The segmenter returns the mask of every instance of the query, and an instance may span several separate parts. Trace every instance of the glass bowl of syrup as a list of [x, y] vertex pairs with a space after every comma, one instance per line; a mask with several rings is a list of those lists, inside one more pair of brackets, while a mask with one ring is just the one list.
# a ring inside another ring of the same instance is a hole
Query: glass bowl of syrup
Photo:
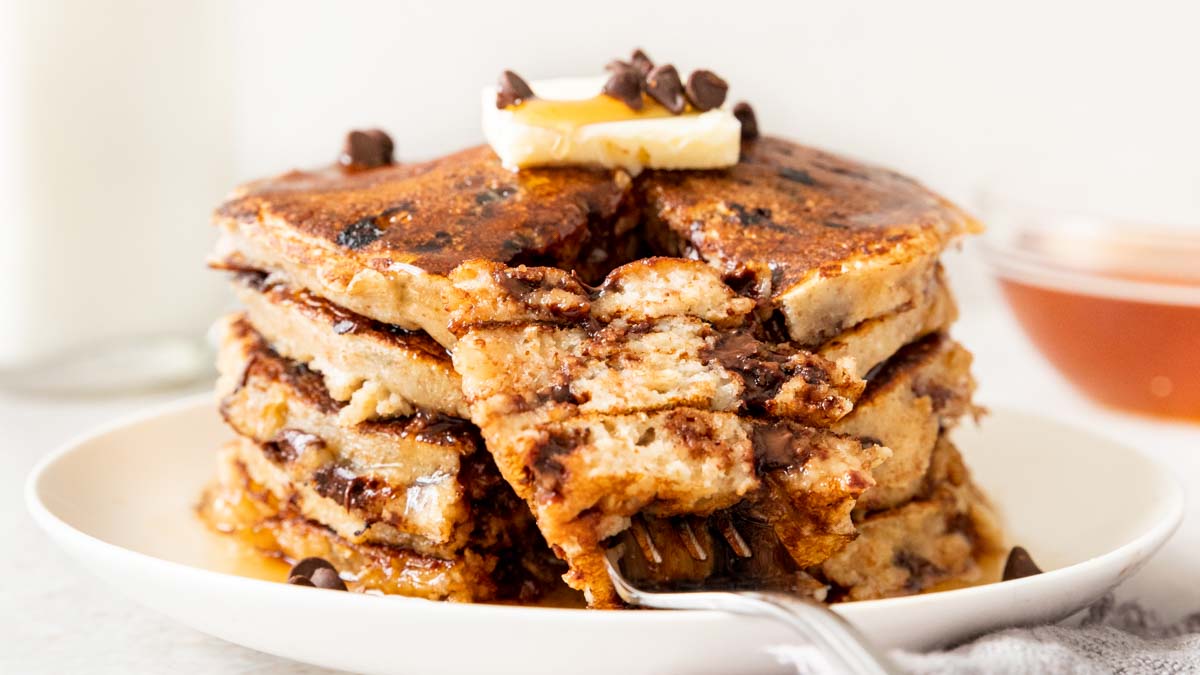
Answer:
[[983, 208], [989, 227], [982, 248], [1020, 325], [1042, 354], [1082, 392], [1103, 404], [1130, 411], [1200, 422], [1200, 229], [1156, 227], [1020, 206], [989, 199]]

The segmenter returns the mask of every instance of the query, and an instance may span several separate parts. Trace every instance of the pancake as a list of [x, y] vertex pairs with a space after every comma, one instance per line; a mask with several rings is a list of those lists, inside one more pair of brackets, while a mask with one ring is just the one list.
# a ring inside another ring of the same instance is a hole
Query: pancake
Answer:
[[913, 301], [890, 313], [861, 322], [825, 342], [815, 351], [826, 359], [845, 364], [851, 358], [853, 365], [847, 364], [848, 369], [855, 377], [864, 377], [902, 347], [931, 333], [947, 331], [957, 317], [957, 307], [940, 269], [932, 285]]
[[619, 539], [626, 552], [622, 559], [623, 574], [641, 588], [669, 590], [728, 589], [771, 589], [808, 595], [823, 601], [864, 600], [916, 593], [949, 583], [967, 584], [983, 580], [982, 563], [1005, 549], [995, 511], [971, 481], [954, 445], [942, 435], [938, 441], [920, 493], [904, 503], [856, 520], [854, 534], [812, 566], [792, 554], [787, 536], [778, 529], [779, 514], [763, 510], [761, 497], [705, 518], [677, 519], [641, 518]]
[[923, 494], [910, 502], [869, 516], [858, 523], [859, 537], [825, 562], [813, 573], [831, 586], [831, 600], [866, 600], [912, 594], [949, 582], [968, 584], [984, 580], [980, 561], [1004, 551], [1003, 538], [997, 514], [980, 490], [973, 484], [956, 448], [944, 435], [938, 441]]
[[234, 288], [250, 322], [280, 355], [306, 365], [320, 374], [331, 397], [345, 404], [339, 411], [339, 421], [348, 425], [371, 419], [411, 415], [421, 410], [459, 417], [467, 417], [466, 403], [462, 396], [460, 378], [454, 370], [447, 350], [423, 332], [407, 331], [354, 314], [314, 295], [257, 272], [241, 272], [235, 275]]
[[496, 416], [560, 403], [561, 414], [615, 414], [686, 407], [704, 410], [768, 414], [825, 426], [848, 412], [864, 386], [862, 381], [820, 355], [757, 337], [747, 317], [754, 304], [734, 294], [710, 267], [694, 261], [652, 257], [619, 267], [595, 290], [586, 288], [570, 274], [552, 268], [508, 267], [488, 262], [463, 265], [452, 275], [465, 300], [452, 315], [452, 328], [460, 338], [453, 355], [475, 423], [483, 427]]
[[901, 175], [778, 139], [764, 138], [745, 144], [740, 164], [724, 171], [648, 171], [633, 179], [623, 172], [570, 168], [506, 171], [489, 149], [480, 146], [428, 162], [350, 171], [338, 168], [288, 174], [242, 187], [217, 211], [215, 220], [222, 234], [214, 260], [217, 264], [283, 274], [288, 281], [358, 314], [406, 329], [421, 329], [446, 347], [453, 345], [446, 314], [463, 301], [450, 291], [447, 277], [456, 266], [471, 260], [570, 268], [589, 284], [643, 253], [699, 258], [717, 269], [738, 292], [761, 301], [765, 311], [779, 310], [791, 339], [811, 347], [861, 322], [895, 312], [916, 301], [936, 275], [936, 259], [945, 246], [978, 225], [949, 203]]
[[501, 599], [532, 600], [555, 586], [553, 574], [536, 541], [493, 541], [491, 546], [465, 548], [448, 557], [431, 556], [387, 544], [357, 542], [341, 537], [333, 530], [297, 511], [292, 500], [283, 499], [255, 480], [239, 456], [255, 453], [253, 442], [241, 438], [228, 444], [218, 455], [218, 478], [205, 492], [197, 509], [202, 519], [216, 531], [234, 536], [243, 544], [259, 554], [292, 562], [309, 557], [323, 557], [339, 569], [350, 590], [379, 592], [439, 600], [479, 602]]
[[912, 498], [920, 488], [929, 467], [934, 448], [942, 432], [953, 427], [963, 415], [975, 412], [970, 402], [975, 383], [970, 373], [972, 357], [965, 349], [943, 334], [933, 334], [900, 350], [875, 373], [853, 411], [832, 426], [836, 431], [883, 444], [892, 451], [891, 456], [872, 471], [877, 484], [860, 497], [857, 508], [862, 512], [888, 508]]
[[[970, 355], [945, 335], [933, 335], [904, 348], [874, 375], [851, 413], [833, 426], [835, 430], [887, 448], [890, 455], [871, 469], [872, 486], [855, 494], [852, 501], [842, 494], [841, 510], [829, 507], [831, 493], [808, 488], [788, 490], [787, 478], [799, 474], [759, 469], [762, 485], [737, 505], [704, 518], [672, 519], [641, 517], [620, 537], [633, 556], [625, 556], [626, 574], [640, 583], [670, 588], [726, 587], [733, 588], [770, 588], [817, 594], [826, 587], [804, 571], [821, 563], [863, 534], [858, 527], [850, 524], [849, 509], [853, 509], [855, 521], [861, 522], [866, 514], [903, 505], [930, 491], [930, 482], [945, 479], [947, 457], [958, 456], [946, 448], [942, 433], [969, 411], [973, 382], [969, 375]], [[791, 508], [802, 496], [809, 497], [808, 509]], [[812, 518], [826, 513], [826, 522], [814, 524]], [[750, 555], [738, 555], [739, 540]], [[913, 507], [910, 511], [927, 511], [933, 507]], [[931, 466], [939, 455], [943, 464]]]
[[[597, 607], [620, 606], [603, 566], [603, 550], [619, 541], [653, 563], [633, 575], [649, 582], [747, 584], [842, 597], [908, 592], [966, 572], [961, 553], [975, 550], [964, 519], [970, 484], [937, 479], [942, 433], [971, 408], [970, 355], [943, 335], [957, 313], [937, 259], [945, 248], [979, 225], [951, 204], [904, 176], [777, 139], [745, 141], [740, 163], [725, 170], [624, 172], [561, 167], [508, 173], [485, 147], [418, 164], [297, 172], [242, 187], [216, 214], [222, 238], [211, 265], [240, 272], [249, 321], [234, 321], [223, 355], [223, 413], [251, 443], [238, 461], [260, 488], [289, 503], [288, 512], [355, 546], [385, 546], [449, 560], [468, 548], [479, 521], [457, 480], [467, 459], [482, 456], [474, 432], [553, 553], [568, 564], [565, 580]], [[353, 482], [375, 476], [388, 491], [428, 490], [428, 504], [402, 512], [315, 493], [314, 473], [331, 465]], [[324, 460], [299, 469], [271, 453], [297, 432], [320, 438]], [[933, 565], [898, 573], [912, 553]], [[432, 443], [423, 430], [450, 427], [455, 432]], [[854, 564], [883, 580], [852, 577]], [[883, 562], [870, 557], [883, 550], [903, 551]]]
[[892, 312], [914, 301], [928, 286], [941, 252], [954, 240], [981, 227], [955, 206], [903, 175], [779, 139], [763, 137], [743, 144], [742, 157], [736, 166], [720, 171], [653, 171], [638, 177], [637, 188], [645, 205], [648, 236], [659, 254], [698, 258], [716, 267], [732, 282], [781, 311], [792, 339], [804, 345], [815, 345], [865, 320]]
[[215, 214], [221, 237], [214, 259], [218, 264], [281, 273], [291, 282], [354, 312], [407, 330], [421, 329], [447, 347], [454, 341], [446, 329], [446, 275], [463, 260], [482, 259], [518, 264], [526, 262], [571, 267], [586, 278], [600, 276], [608, 269], [633, 257], [635, 243], [629, 234], [637, 223], [628, 176], [621, 172], [571, 168], [511, 172], [503, 168], [490, 149], [480, 146], [427, 162], [352, 171], [339, 168], [289, 174], [243, 186]]
[[[301, 513], [335, 529], [339, 535], [351, 541], [385, 543], [432, 555], [449, 555], [463, 546], [475, 525], [468, 493], [462, 481], [466, 460], [482, 451], [476, 431], [464, 420], [424, 414], [345, 426], [338, 421], [341, 404], [330, 398], [317, 373], [274, 352], [243, 318], [233, 316], [222, 324], [224, 336], [220, 355], [219, 408], [226, 421], [240, 435], [268, 449], [267, 456], [249, 464], [263, 468], [256, 475], [259, 482], [297, 495]], [[268, 470], [279, 475], [270, 480]]]
[[615, 604], [601, 554], [605, 540], [628, 529], [635, 517], [703, 517], [751, 499], [760, 518], [770, 520], [789, 553], [806, 564], [817, 564], [855, 535], [850, 516], [858, 496], [872, 485], [871, 470], [891, 453], [887, 448], [821, 429], [848, 413], [865, 385], [835, 363], [786, 343], [771, 343], [752, 319], [753, 303], [735, 294], [712, 267], [693, 260], [650, 258], [618, 267], [595, 289], [586, 288], [570, 274], [553, 268], [513, 267], [481, 262], [462, 265], [451, 277], [466, 299], [452, 315], [451, 327], [458, 337], [453, 356], [472, 415], [503, 475], [528, 502], [546, 539], [570, 565], [567, 583], [584, 591], [593, 605]]
[[[668, 411], [601, 416], [578, 416], [526, 426], [491, 424], [483, 432], [503, 476], [528, 503], [547, 542], [571, 568], [564, 578], [571, 587], [584, 591], [591, 606], [606, 607], [620, 605], [604, 569], [603, 552], [607, 540], [628, 530], [635, 516], [666, 517], [704, 517], [763, 494], [762, 511], [772, 510], [771, 526], [782, 532], [792, 529], [795, 554], [816, 563], [854, 537], [851, 513], [858, 496], [874, 485], [870, 470], [886, 457], [889, 450], [843, 436], [790, 423], [766, 425], [736, 415], [682, 408]], [[764, 493], [762, 473], [769, 477], [771, 492]]]

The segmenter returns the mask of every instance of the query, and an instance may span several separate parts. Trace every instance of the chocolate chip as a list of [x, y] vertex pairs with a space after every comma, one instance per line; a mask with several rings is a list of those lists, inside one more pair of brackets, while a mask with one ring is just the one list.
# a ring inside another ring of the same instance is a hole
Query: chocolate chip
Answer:
[[294, 565], [289, 572], [289, 584], [291, 578], [298, 577], [311, 578], [314, 572], [320, 569], [326, 569], [336, 572], [336, 568], [325, 559], [318, 557], [309, 557], [301, 560]]
[[513, 186], [500, 186], [498, 187], [484, 189], [475, 195], [476, 204], [481, 205], [504, 200], [517, 193], [517, 188]]
[[325, 568], [321, 568], [314, 571], [310, 577], [311, 582], [315, 587], [343, 591], [348, 590], [345, 584], [335, 570]]
[[653, 63], [642, 49], [635, 49], [631, 56], [629, 61], [625, 61], [618, 59], [611, 61], [605, 66], [605, 70], [612, 72], [628, 69], [635, 71], [641, 78], [645, 78], [654, 67]]
[[634, 50], [630, 59], [630, 65], [644, 77], [647, 77], [654, 67], [654, 65], [650, 58], [646, 55], [644, 51], [639, 48]]
[[756, 424], [753, 427], [753, 447], [756, 464], [760, 471], [769, 471], [773, 469], [790, 467], [796, 464], [800, 456], [797, 447], [798, 443], [794, 433], [786, 423], [781, 422]]
[[308, 577], [296, 575], [298, 576], [290, 576], [287, 580], [287, 584], [310, 587], [314, 587], [314, 584]]
[[430, 238], [425, 241], [412, 245], [414, 251], [425, 253], [439, 251], [453, 243], [453, 235], [445, 231], [438, 231]]
[[748, 208], [739, 203], [732, 202], [728, 204], [729, 208], [737, 218], [739, 222], [745, 225], [752, 226], [767, 224], [771, 223], [772, 212], [770, 209], [759, 207]]
[[536, 480], [540, 488], [553, 493], [558, 489], [568, 469], [561, 462], [577, 447], [589, 442], [590, 430], [584, 430], [560, 431], [546, 434], [538, 440], [530, 457], [528, 467], [537, 473]]
[[529, 85], [520, 76], [509, 70], [505, 70], [499, 78], [496, 102], [497, 108], [501, 109], [520, 104], [535, 97]]
[[387, 165], [393, 162], [394, 145], [392, 139], [386, 133], [379, 129], [354, 130], [347, 135], [339, 161], [343, 166], [361, 169], [372, 168]]
[[670, 64], [657, 67], [650, 71], [646, 77], [645, 88], [650, 97], [661, 104], [674, 114], [681, 114], [687, 105], [683, 90], [683, 86], [676, 68]]
[[643, 106], [641, 77], [637, 71], [631, 67], [627, 68], [615, 68], [612, 74], [601, 90], [603, 94], [616, 99], [624, 103], [633, 110], [641, 110]]
[[751, 140], [759, 136], [759, 131], [755, 113], [750, 105], [743, 101], [736, 104], [733, 109], [733, 113], [735, 117], [741, 124], [741, 138], [744, 140]]
[[1010, 552], [1005, 564], [1002, 576], [1002, 581], [1007, 581], [1031, 576], [1041, 574], [1042, 570], [1035, 564], [1027, 550], [1019, 546], [1015, 546]]
[[943, 574], [943, 570], [928, 559], [916, 553], [904, 549], [894, 552], [892, 564], [909, 572], [909, 577], [904, 587], [910, 591], [918, 591], [923, 589], [929, 580], [933, 579]]
[[336, 240], [339, 245], [355, 250], [363, 248], [376, 240], [383, 234], [383, 230], [376, 225], [374, 217], [368, 217], [350, 224], [338, 233]]
[[713, 72], [706, 70], [696, 70], [689, 76], [685, 90], [688, 99], [694, 108], [700, 111], [706, 111], [718, 107], [724, 102], [728, 89], [727, 83]]
[[778, 170], [779, 176], [787, 180], [800, 183], [809, 186], [817, 186], [817, 181], [807, 171], [799, 169], [794, 169], [785, 167]]
[[324, 448], [324, 441], [315, 435], [292, 428], [286, 428], [279, 431], [270, 441], [262, 444], [263, 453], [276, 464], [285, 464], [293, 462], [310, 448]]

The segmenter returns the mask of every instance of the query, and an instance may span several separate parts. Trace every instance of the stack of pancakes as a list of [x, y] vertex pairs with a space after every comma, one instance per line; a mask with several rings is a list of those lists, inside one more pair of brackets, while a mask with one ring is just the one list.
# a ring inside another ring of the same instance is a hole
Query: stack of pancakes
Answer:
[[979, 557], [999, 549], [999, 532], [986, 501], [974, 486], [945, 432], [973, 410], [969, 354], [945, 334], [956, 313], [938, 261], [943, 249], [978, 226], [955, 207], [905, 177], [780, 140], [744, 141], [739, 164], [719, 171], [649, 171], [634, 178], [619, 170], [564, 168], [506, 171], [488, 148], [475, 148], [426, 163], [292, 173], [243, 187], [216, 214], [222, 237], [213, 265], [229, 271], [245, 311], [222, 322], [220, 409], [239, 438], [222, 451], [220, 475], [201, 508], [208, 521], [272, 556], [329, 558], [353, 587], [443, 599], [527, 598], [552, 586], [559, 574], [593, 606], [619, 605], [604, 568], [603, 550], [621, 544], [627, 574], [645, 585], [785, 588], [834, 600], [884, 597], [977, 578]]

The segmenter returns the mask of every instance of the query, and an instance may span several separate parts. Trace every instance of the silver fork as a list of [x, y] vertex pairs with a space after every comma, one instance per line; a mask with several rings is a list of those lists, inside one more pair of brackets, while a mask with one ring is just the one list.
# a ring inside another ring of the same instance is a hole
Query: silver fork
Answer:
[[634, 587], [621, 573], [619, 564], [623, 553], [623, 546], [618, 545], [605, 551], [608, 574], [622, 600], [633, 606], [660, 609], [693, 610], [715, 610], [744, 615], [770, 618], [788, 625], [809, 643], [819, 649], [835, 672], [871, 675], [902, 675], [902, 671], [885, 654], [872, 644], [852, 625], [821, 602], [798, 595], [772, 591], [750, 591], [646, 592]]

